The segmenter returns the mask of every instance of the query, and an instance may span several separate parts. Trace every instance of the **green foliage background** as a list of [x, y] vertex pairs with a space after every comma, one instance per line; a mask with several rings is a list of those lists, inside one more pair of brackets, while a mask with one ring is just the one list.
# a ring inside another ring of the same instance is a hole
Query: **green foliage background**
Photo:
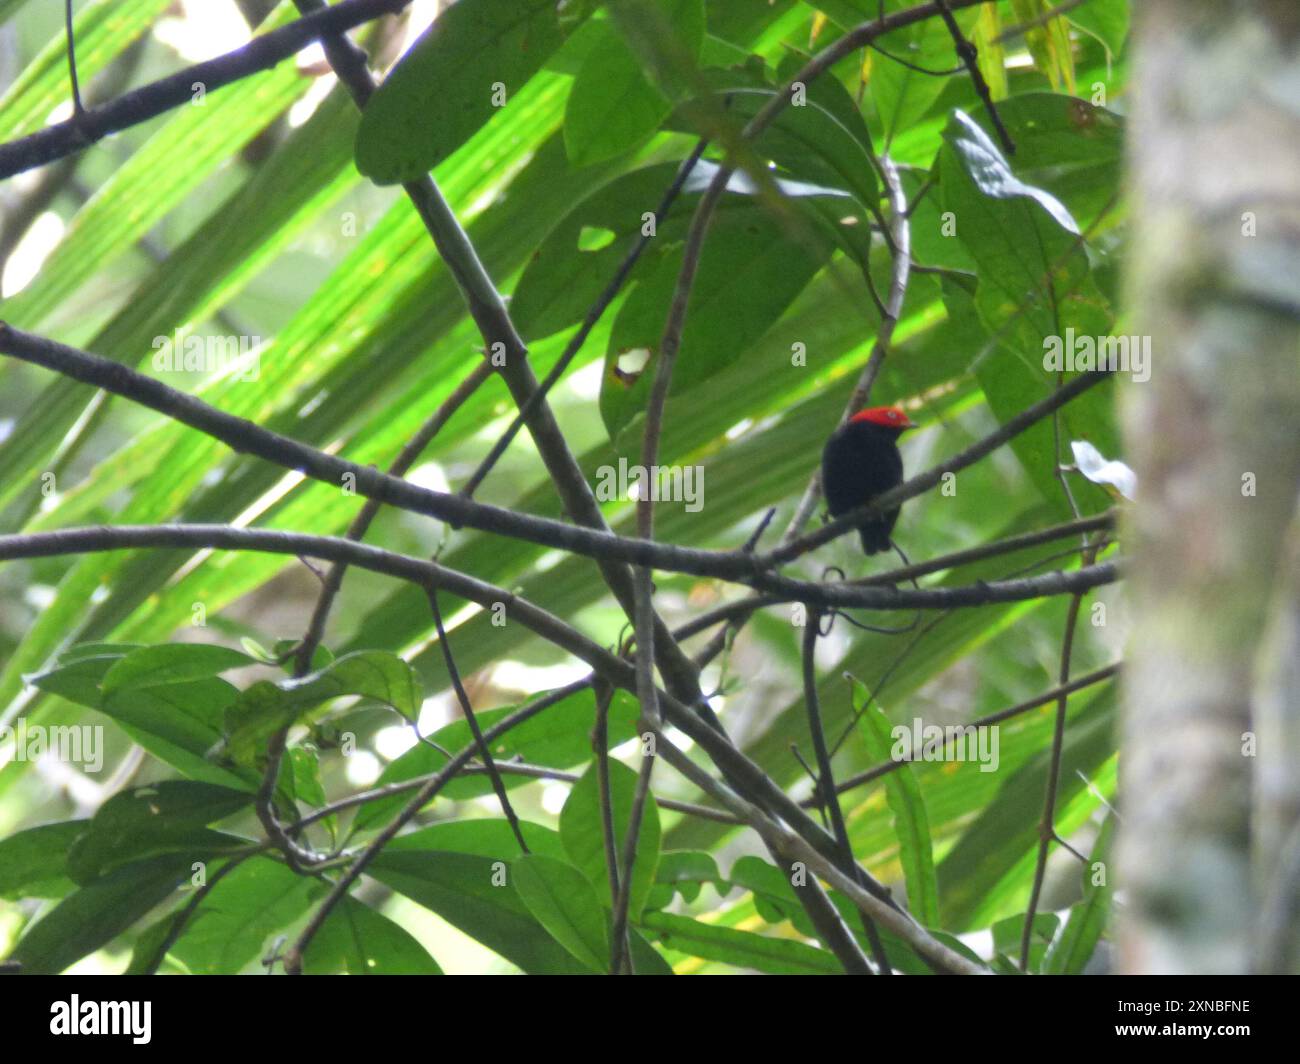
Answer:
[[[364, 122], [337, 84], [302, 117], [320, 72], [287, 62], [95, 146], [50, 207], [67, 228], [30, 283], [0, 304], [2, 319], [150, 372], [159, 336], [258, 337], [259, 375], [161, 374], [220, 409], [382, 468], [480, 360], [478, 333], [419, 219], [394, 183], [431, 171], [503, 291], [541, 377], [614, 269], [702, 130], [728, 137], [815, 52], [876, 12], [877, 0], [649, 0], [611, 5], [459, 0], [377, 94]], [[1006, 158], [942, 22], [931, 18], [834, 67], [753, 148], [792, 197], [727, 193], [706, 247], [668, 409], [660, 461], [703, 469], [704, 507], [658, 506], [661, 539], [720, 549], [740, 545], [770, 505], [783, 528], [868, 355], [880, 321], [862, 272], [888, 291], [891, 255], [867, 229], [886, 204], [872, 160], [885, 152], [901, 169], [917, 266], [873, 403], [902, 403], [922, 426], [903, 447], [911, 473], [957, 451], [1056, 387], [1041, 365], [1044, 335], [1121, 331], [1117, 284], [1125, 215], [1120, 187], [1128, 2], [1092, 0], [1005, 42], [998, 35], [1052, 7], [1036, 0], [958, 10], [1018, 150]], [[294, 695], [260, 649], [300, 637], [317, 585], [295, 559], [269, 555], [149, 550], [11, 563], [0, 569], [0, 706], [8, 723], [105, 725], [107, 759], [90, 797], [22, 759], [0, 763], [0, 946], [32, 971], [145, 969], [192, 891], [190, 875], [261, 836], [250, 808], [268, 719], [304, 722], [279, 797], [305, 811], [362, 788], [337, 737], [350, 733], [390, 782], [437, 770], [443, 756], [423, 744], [389, 760], [375, 740], [422, 711], [450, 750], [466, 744], [423, 593], [368, 573], [349, 573], [311, 693]], [[457, 780], [372, 866], [373, 882], [333, 913], [305, 962], [312, 971], [591, 970], [607, 950], [590, 750], [594, 697], [583, 691], [503, 739], [498, 754], [583, 777], [574, 785], [507, 776], [534, 855], [522, 858], [482, 775]], [[26, 366], [0, 363], [0, 524], [6, 533], [102, 523], [225, 522], [340, 535], [359, 499], [235, 454], [189, 429]], [[855, 854], [927, 924], [1011, 956], [1032, 877], [1052, 726], [1050, 704], [1002, 725], [999, 767], [929, 762], [844, 795]], [[951, 611], [918, 635], [880, 635], [839, 625], [823, 647], [821, 701], [832, 738], [850, 723], [852, 676], [879, 693], [867, 723], [840, 747], [837, 775], [875, 765], [890, 722], [960, 723], [1038, 694], [1056, 683], [1065, 598]], [[633, 922], [638, 971], [835, 972], [784, 878], [739, 829], [660, 806], [643, 838]], [[586, 476], [638, 454], [644, 391], [610, 372], [628, 350], [656, 345], [699, 187], [689, 185], [552, 400]], [[895, 536], [915, 561], [1069, 518], [1046, 422], [937, 491], [907, 503]], [[733, 735], [777, 782], [805, 797], [812, 788], [791, 747], [811, 757], [789, 606], [759, 614], [704, 679]], [[367, 539], [511, 587], [612, 646], [625, 623], [587, 559], [385, 512]], [[260, 854], [226, 875], [167, 954], [166, 970], [256, 971], [270, 942], [300, 926], [326, 886]], [[451, 641], [483, 717], [583, 673], [524, 629], [473, 609], [451, 615]], [[1115, 784], [1114, 687], [1106, 682], [1072, 696], [1056, 828], [1087, 852]], [[0, 100], [0, 140], [35, 131], [68, 95], [59, 6], [6, 0], [0, 15], [22, 61]], [[89, 90], [138, 41], [134, 85], [176, 70], [183, 61], [150, 34], [167, 0], [91, 0], [77, 5], [78, 67]], [[1067, 854], [1049, 878], [1049, 893], [1034, 960], [1048, 971], [1080, 971], [1106, 927], [1109, 899]], [[457, 489], [514, 413], [503, 386], [489, 379], [428, 448], [422, 473]], [[558, 498], [524, 433], [483, 487], [479, 499], [559, 518]], [[939, 587], [1078, 564], [1055, 543], [926, 577]], [[1060, 434], [1120, 456], [1109, 384], [1062, 412]], [[672, 624], [735, 595], [722, 583], [660, 573], [657, 599]], [[1123, 641], [1122, 602], [1107, 592], [1108, 625], [1081, 624], [1074, 673], [1115, 661]], [[315, 842], [365, 843], [395, 809], [381, 801], [322, 820]], [[861, 576], [869, 564], [842, 539], [795, 567], [815, 579], [831, 564]], [[631, 739], [637, 708], [621, 695], [611, 710], [611, 744]], [[654, 777], [659, 798], [702, 799], [665, 769]], [[1110, 504], [1102, 490], [1076, 477], [1070, 483], [1085, 513]], [[615, 531], [633, 532], [631, 504], [606, 504]], [[282, 2], [262, 29], [297, 16]], [[899, 967], [925, 970], [896, 942]], [[499, 80], [506, 106], [483, 106]]]

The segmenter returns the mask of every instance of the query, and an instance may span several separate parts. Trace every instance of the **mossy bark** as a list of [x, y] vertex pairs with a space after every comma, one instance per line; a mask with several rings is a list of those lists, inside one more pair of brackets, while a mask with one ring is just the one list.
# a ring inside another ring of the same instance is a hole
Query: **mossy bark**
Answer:
[[1123, 409], [1129, 454], [1139, 476], [1139, 497], [1127, 524], [1134, 622], [1125, 683], [1120, 881], [1128, 900], [1120, 934], [1120, 967], [1127, 972], [1243, 972], [1255, 968], [1300, 970], [1295, 907], [1278, 909], [1278, 890], [1300, 895], [1294, 826], [1300, 816], [1300, 697], [1296, 681], [1297, 583], [1294, 579], [1297, 493], [1300, 476], [1300, 10], [1292, 3], [1147, 0], [1140, 4], [1130, 140], [1133, 240], [1128, 290], [1137, 332], [1153, 337], [1150, 381], [1124, 385]]

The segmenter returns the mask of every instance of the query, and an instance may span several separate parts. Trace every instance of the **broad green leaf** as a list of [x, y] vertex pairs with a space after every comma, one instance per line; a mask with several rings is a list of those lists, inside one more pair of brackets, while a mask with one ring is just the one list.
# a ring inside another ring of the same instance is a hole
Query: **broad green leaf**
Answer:
[[[979, 222], [978, 206], [966, 190], [972, 189], [988, 200], [1010, 202], [1022, 208], [1020, 229], [1033, 225], [1045, 214], [1040, 232], [1062, 231], [1074, 237], [1079, 235], [1079, 227], [1064, 205], [1048, 192], [1027, 184], [1016, 176], [1006, 158], [979, 125], [961, 111], [953, 111], [945, 133], [946, 157], [943, 171], [945, 198], [954, 207], [963, 207]], [[1015, 279], [1018, 285], [1037, 283], [1038, 275], [1021, 265], [1018, 271], [1024, 279]], [[1016, 243], [1013, 234], [1005, 234], [994, 252], [1006, 256], [1005, 245]], [[974, 253], [975, 234], [963, 233], [962, 238]], [[1026, 248], [1027, 252], [1041, 258], [1044, 253], [1037, 248]], [[959, 215], [959, 233], [963, 219]], [[1023, 261], [1023, 253], [1015, 259]]]
[[726, 894], [731, 887], [721, 876], [714, 857], [706, 852], [681, 850], [662, 852], [657, 870], [655, 886], [646, 903], [647, 910], [663, 908], [670, 904], [675, 894], [680, 894], [683, 900], [689, 903], [697, 900], [704, 884], [712, 884], [719, 894]]
[[[797, 178], [850, 192], [863, 207], [874, 207], [880, 198], [870, 147], [860, 120], [856, 124], [836, 114], [840, 98], [810, 90], [802, 105], [785, 107], [753, 144], [755, 152], [773, 160]], [[745, 70], [705, 71], [712, 94], [681, 104], [666, 121], [666, 126], [706, 135], [716, 134], [715, 125], [725, 119], [734, 135], [781, 91], [764, 83], [763, 79]]]
[[313, 747], [298, 745], [288, 751], [292, 775], [292, 786], [295, 799], [316, 807], [324, 806], [327, 800], [320, 777], [320, 769], [319, 756]]
[[20, 964], [23, 974], [56, 974], [110, 942], [170, 895], [189, 873], [189, 862], [183, 858], [166, 856], [124, 866], [92, 884], [76, 890], [68, 895], [27, 930], [7, 959]]
[[[1050, 193], [1022, 182], [982, 128], [959, 111], [953, 111], [941, 156], [943, 202], [955, 218], [958, 237], [978, 265], [980, 281], [976, 304], [979, 316], [997, 344], [1000, 356], [979, 363], [979, 380], [998, 418], [1004, 421], [1059, 385], [1046, 359], [1052, 344], [1068, 345], [1076, 335], [1089, 338], [1107, 335], [1113, 320], [1107, 303], [1091, 279], [1079, 229], [1066, 207]], [[1064, 514], [1070, 511], [1056, 477], [1056, 438], [1051, 421], [1042, 422], [1016, 438], [1011, 445], [1045, 496]], [[1102, 450], [1116, 451], [1108, 402], [1102, 394], [1086, 396], [1060, 416], [1074, 438], [1092, 438]], [[1083, 484], [1081, 495], [1090, 511], [1106, 506], [1104, 494]], [[949, 287], [950, 313], [961, 313], [962, 294]]]
[[439, 975], [442, 970], [421, 944], [398, 924], [364, 903], [345, 897], [339, 902], [313, 939], [303, 957], [303, 969], [306, 974], [397, 975]]
[[1112, 61], [1122, 52], [1129, 29], [1130, 13], [1130, 0], [1089, 0], [1089, 2], [1067, 12], [1068, 21], [1101, 41]]
[[[1049, 93], [1022, 93], [1000, 102], [998, 111], [1016, 146], [1013, 165], [1016, 178], [1031, 187], [1045, 191], [1066, 207], [1072, 218], [1081, 229], [1096, 223], [1101, 210], [1114, 205], [1120, 193], [1125, 125], [1120, 115], [1080, 99]], [[991, 131], [987, 115], [981, 111], [970, 116], [987, 132]]]
[[260, 856], [246, 860], [214, 886], [187, 924], [171, 951], [194, 974], [237, 973], [250, 963], [268, 957], [277, 939], [326, 894], [327, 884], [313, 878], [298, 875], [281, 862]]
[[92, 708], [99, 708], [102, 695], [100, 685], [108, 670], [139, 645], [133, 644], [92, 643], [73, 646], [59, 655], [48, 669], [22, 677], [25, 683], [44, 691], [59, 695], [73, 702]]
[[[919, 125], [956, 79], [966, 82], [969, 76], [958, 57], [952, 36], [940, 18], [929, 18], [880, 37], [878, 47], [867, 53], [866, 78], [884, 139], [883, 150], [898, 162], [894, 143]], [[959, 10], [953, 13], [968, 39], [975, 33], [975, 11]], [[906, 8], [908, 4], [891, 4], [891, 8]], [[868, 18], [876, 17], [873, 9]]]
[[[730, 873], [730, 881], [752, 892], [755, 913], [768, 924], [778, 925], [788, 921], [804, 936], [815, 939], [818, 934], [793, 888], [790, 873], [755, 857], [743, 857], [735, 862]], [[883, 943], [892, 968], [907, 974], [929, 974], [930, 968], [903, 942], [878, 926], [877, 931]], [[832, 890], [828, 895], [865, 952], [870, 949], [863, 928], [860, 912], [852, 902], [840, 893]]]
[[61, 898], [76, 887], [66, 872], [67, 853], [75, 839], [85, 831], [88, 820], [72, 820], [42, 825], [15, 832], [0, 841], [0, 897], [16, 900], [26, 897], [47, 898]]
[[664, 95], [674, 99], [684, 94], [698, 78], [697, 64], [706, 27], [706, 3], [702, 0], [613, 0], [607, 6], [610, 20], [625, 39], [645, 74]]
[[[564, 126], [565, 145], [570, 159], [575, 165], [584, 165], [615, 156], [636, 146], [653, 132], [672, 109], [671, 101], [643, 71], [642, 64], [623, 36], [606, 27], [597, 44], [588, 53], [569, 93]], [[693, 59], [698, 57], [705, 30], [704, 4], [699, 0], [653, 0], [652, 4], [673, 32], [667, 46], [679, 48]]]
[[333, 660], [323, 669], [300, 678], [256, 682], [239, 694], [225, 714], [224, 752], [239, 764], [253, 764], [262, 743], [278, 730], [297, 720], [311, 708], [338, 697], [359, 696], [386, 704], [408, 719], [414, 719], [418, 714], [422, 699], [420, 678], [402, 658], [385, 651], [361, 651]]
[[940, 19], [935, 17], [885, 35], [876, 43], [891, 54], [934, 74], [913, 69], [878, 51], [871, 51], [869, 58], [868, 86], [881, 124], [886, 152], [902, 132], [914, 126], [935, 104], [960, 65], [950, 33]]
[[[678, 165], [660, 164], [631, 171], [594, 190], [568, 211], [533, 253], [517, 283], [511, 301], [511, 316], [524, 339], [534, 341], [579, 322], [640, 235], [644, 212], [653, 212], [672, 181]], [[686, 212], [698, 197], [683, 194], [676, 209], [658, 226], [665, 243], [682, 237], [689, 216]], [[648, 264], [656, 263], [662, 253], [659, 239], [648, 246], [632, 276], [643, 276]], [[605, 236], [609, 241], [599, 248], [583, 248], [583, 233]]]
[[[590, 690], [577, 692], [500, 737], [491, 745], [494, 758], [500, 762], [515, 760], [562, 769], [586, 762], [590, 756], [590, 735], [595, 719], [595, 697]], [[376, 783], [377, 787], [432, 774], [446, 764], [448, 759], [427, 743], [419, 743], [389, 764]], [[616, 746], [635, 735], [638, 710], [633, 696], [618, 691], [610, 705], [608, 726], [611, 746]], [[358, 813], [354, 825], [359, 831], [380, 826], [411, 800], [410, 792], [369, 803]], [[484, 775], [459, 777], [449, 782], [440, 794], [451, 799], [464, 799], [492, 793], [492, 782]], [[459, 719], [427, 737], [433, 742], [454, 753], [474, 742], [468, 723]], [[479, 725], [485, 731], [519, 707], [506, 707], [477, 713]], [[502, 778], [507, 789], [533, 782], [532, 778], [503, 772]]]
[[[597, 768], [594, 762], [573, 787], [560, 815], [560, 834], [569, 860], [592, 882], [603, 906], [612, 907], [606, 858]], [[630, 919], [635, 922], [643, 909], [647, 895], [654, 883], [659, 856], [661, 834], [657, 807], [652, 796], [648, 796], [643, 812], [637, 841], [629, 904]], [[612, 757], [609, 761], [609, 787], [616, 855], [621, 863], [624, 843], [630, 822], [638, 774]]]
[[[393, 840], [370, 868], [374, 876], [418, 902], [531, 974], [576, 974], [588, 972], [534, 920], [512, 885], [508, 865], [522, 854], [509, 824], [504, 819], [479, 819], [439, 823]], [[531, 852], [563, 862], [568, 861], [558, 833], [527, 821], [520, 825]], [[671, 974], [671, 969], [636, 930], [631, 931], [631, 949], [636, 971], [641, 974]]]
[[609, 966], [609, 931], [606, 914], [590, 881], [572, 865], [546, 856], [529, 854], [518, 857], [511, 864], [510, 871], [515, 889], [534, 917], [581, 963], [596, 971], [603, 971]]
[[[761, 213], [742, 219], [726, 214], [715, 219], [697, 270], [669, 395], [680, 395], [707, 382], [740, 357], [776, 321], [830, 255], [828, 245], [809, 245], [787, 235], [779, 222]], [[680, 247], [665, 256], [653, 273], [633, 288], [615, 320], [608, 345], [599, 409], [613, 441], [644, 408], [656, 371], [665, 318], [683, 261]], [[649, 359], [630, 376], [619, 366], [627, 352], [649, 352]]]
[[[556, 941], [536, 919], [519, 896], [510, 875], [510, 864], [522, 854], [505, 821], [476, 820], [440, 825], [396, 839], [375, 858], [368, 871], [375, 879], [426, 907], [529, 974], [576, 974], [590, 972]], [[526, 821], [521, 827], [532, 852], [564, 858], [557, 834]]]
[[555, 0], [461, 0], [442, 12], [396, 66], [367, 104], [357, 138], [356, 160], [359, 171], [381, 185], [417, 180], [444, 160], [515, 95], [561, 44], [565, 34]]
[[225, 671], [257, 663], [245, 653], [217, 645], [182, 643], [173, 643], [141, 648], [131, 652], [114, 664], [104, 676], [101, 686], [104, 695], [136, 689], [153, 687], [207, 678]]
[[67, 652], [45, 671], [25, 679], [40, 690], [101, 711], [114, 719], [133, 740], [189, 778], [220, 786], [246, 790], [255, 789], [259, 777], [255, 772], [220, 766], [209, 761], [206, 756], [220, 738], [224, 712], [240, 693], [234, 686], [214, 675], [178, 683], [103, 693], [101, 685], [110, 668], [142, 647], [100, 644]]
[[87, 884], [126, 864], [165, 854], [184, 854], [200, 860], [208, 855], [248, 845], [248, 840], [205, 829], [207, 825], [248, 807], [252, 799], [246, 792], [190, 781], [162, 781], [153, 785], [116, 793], [102, 805], [67, 853], [67, 869], [77, 883]]

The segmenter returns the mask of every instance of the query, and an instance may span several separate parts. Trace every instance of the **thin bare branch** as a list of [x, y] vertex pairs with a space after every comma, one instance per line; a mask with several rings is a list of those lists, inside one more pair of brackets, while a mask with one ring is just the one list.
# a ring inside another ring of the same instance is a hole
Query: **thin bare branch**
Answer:
[[109, 135], [153, 119], [192, 100], [195, 83], [203, 84], [209, 92], [273, 67], [324, 36], [340, 33], [385, 15], [397, 13], [410, 4], [412, 0], [343, 0], [318, 12], [260, 36], [230, 53], [189, 67], [126, 94], [100, 106], [84, 109], [67, 120], [49, 125], [36, 132], [0, 145], [0, 179], [30, 170], [75, 153]]
[[1013, 418], [970, 447], [811, 534], [762, 555], [741, 550], [708, 551], [617, 536], [612, 533], [533, 516], [422, 488], [374, 469], [345, 460], [223, 412], [124, 365], [15, 328], [0, 321], [0, 352], [130, 399], [216, 438], [239, 452], [249, 453], [331, 485], [352, 484], [359, 494], [408, 511], [589, 556], [726, 579], [748, 579], [793, 560], [857, 527], [866, 517], [891, 508], [938, 485], [946, 474], [969, 466], [1111, 375], [1103, 371], [1083, 374]]

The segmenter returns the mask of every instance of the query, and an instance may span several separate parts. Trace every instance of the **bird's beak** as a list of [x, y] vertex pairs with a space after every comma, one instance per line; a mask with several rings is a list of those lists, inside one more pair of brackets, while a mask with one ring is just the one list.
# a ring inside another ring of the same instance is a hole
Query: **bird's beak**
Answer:
[[918, 426], [904, 415], [904, 422], [899, 426], [900, 430], [906, 430], [915, 428]]

